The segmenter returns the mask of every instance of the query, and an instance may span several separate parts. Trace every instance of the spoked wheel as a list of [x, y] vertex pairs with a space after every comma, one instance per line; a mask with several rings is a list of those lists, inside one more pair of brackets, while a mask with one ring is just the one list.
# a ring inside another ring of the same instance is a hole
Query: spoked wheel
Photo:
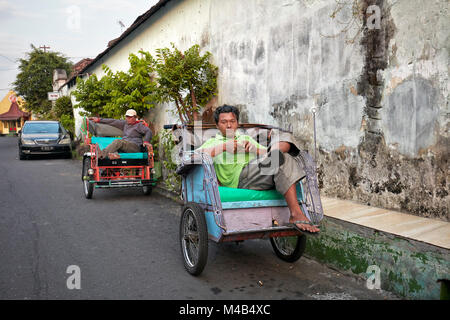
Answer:
[[150, 195], [152, 192], [152, 186], [143, 186], [143, 191], [144, 195]]
[[83, 187], [85, 196], [87, 199], [91, 199], [93, 194], [94, 186], [93, 184], [89, 182], [89, 176], [88, 171], [91, 167], [91, 159], [87, 157], [83, 159], [83, 168], [82, 173], [83, 173], [82, 177], [83, 181]]
[[303, 254], [305, 250], [306, 246], [306, 237], [304, 234], [300, 236], [286, 237], [274, 237], [269, 239], [276, 255], [282, 260], [288, 262], [294, 262], [298, 260]]
[[180, 242], [185, 268], [191, 274], [195, 276], [199, 275], [203, 270], [207, 262], [208, 250], [208, 233], [203, 209], [198, 204], [190, 203], [184, 207], [182, 214], [180, 225]]

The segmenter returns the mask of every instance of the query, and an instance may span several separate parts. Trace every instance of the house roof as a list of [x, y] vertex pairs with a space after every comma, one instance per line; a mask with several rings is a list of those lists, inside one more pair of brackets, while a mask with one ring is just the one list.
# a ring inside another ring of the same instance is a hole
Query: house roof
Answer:
[[102, 52], [88, 64], [84, 66], [82, 70], [78, 73], [84, 73], [89, 67], [93, 65], [109, 52], [113, 48], [116, 46], [124, 39], [152, 16], [160, 9], [167, 4], [171, 0], [160, 0], [160, 1], [143, 14], [137, 17], [133, 24], [122, 33], [121, 36], [108, 42], [107, 48]]
[[23, 112], [19, 107], [17, 103], [15, 101], [11, 103], [11, 105], [10, 109], [6, 113], [0, 114], [0, 120], [16, 120], [22, 117], [30, 115], [26, 112]]
[[10, 90], [3, 98], [0, 102], [0, 114], [2, 114], [8, 112], [10, 108], [13, 101], [16, 101], [20, 108], [24, 111], [26, 111], [24, 108], [25, 101], [12, 90]]
[[72, 68], [72, 72], [70, 73], [68, 81], [74, 77], [81, 73], [81, 72], [87, 65], [93, 61], [93, 59], [87, 58], [86, 58], [77, 62]]
[[90, 64], [93, 60], [93, 59], [88, 58], [84, 58], [78, 62], [72, 67], [72, 71], [69, 76], [67, 80], [60, 88], [64, 87], [65, 85], [69, 84], [69, 82], [73, 81], [77, 76], [81, 74], [85, 67]]

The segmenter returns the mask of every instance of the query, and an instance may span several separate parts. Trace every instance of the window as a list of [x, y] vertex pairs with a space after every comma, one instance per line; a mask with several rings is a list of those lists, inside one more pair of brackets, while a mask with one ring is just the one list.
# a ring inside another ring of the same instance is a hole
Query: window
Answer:
[[23, 131], [24, 134], [37, 133], [58, 133], [60, 132], [60, 128], [59, 123], [28, 123], [24, 126]]

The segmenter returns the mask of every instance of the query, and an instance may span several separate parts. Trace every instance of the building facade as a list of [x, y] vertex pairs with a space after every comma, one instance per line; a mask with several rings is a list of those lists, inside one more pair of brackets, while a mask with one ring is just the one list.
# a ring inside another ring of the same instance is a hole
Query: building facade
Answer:
[[[314, 132], [316, 132], [319, 181], [323, 194], [448, 221], [450, 203], [448, 173], [449, 145], [448, 68], [448, 39], [449, 35], [448, 0], [428, 2], [417, 0], [350, 0], [337, 2], [333, 0], [276, 1], [266, 0], [171, 0], [162, 0], [142, 16], [104, 51], [97, 56], [81, 73], [103, 76], [101, 67], [104, 63], [114, 71], [129, 69], [128, 55], [142, 49], [154, 54], [156, 49], [167, 47], [172, 43], [182, 51], [198, 43], [204, 52], [211, 51], [214, 65], [219, 66], [218, 97], [210, 103], [215, 107], [225, 103], [239, 106], [244, 122], [265, 123], [290, 129], [307, 150], [314, 153]], [[152, 120], [157, 127], [176, 121], [167, 111], [172, 105], [163, 105], [152, 113]], [[80, 117], [76, 114], [76, 127], [80, 126]]]
[[0, 101], [0, 135], [16, 134], [20, 130], [22, 129], [24, 122], [31, 119], [31, 114], [24, 110], [22, 107], [24, 103], [23, 99], [17, 96], [14, 91], [9, 91], [7, 95]]

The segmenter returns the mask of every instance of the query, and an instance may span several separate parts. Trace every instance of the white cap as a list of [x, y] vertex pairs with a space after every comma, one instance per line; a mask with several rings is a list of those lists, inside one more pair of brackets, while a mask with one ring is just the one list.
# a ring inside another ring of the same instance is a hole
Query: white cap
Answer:
[[131, 109], [127, 110], [125, 115], [128, 116], [132, 117], [133, 116], [137, 116], [137, 114], [135, 110], [134, 109]]

